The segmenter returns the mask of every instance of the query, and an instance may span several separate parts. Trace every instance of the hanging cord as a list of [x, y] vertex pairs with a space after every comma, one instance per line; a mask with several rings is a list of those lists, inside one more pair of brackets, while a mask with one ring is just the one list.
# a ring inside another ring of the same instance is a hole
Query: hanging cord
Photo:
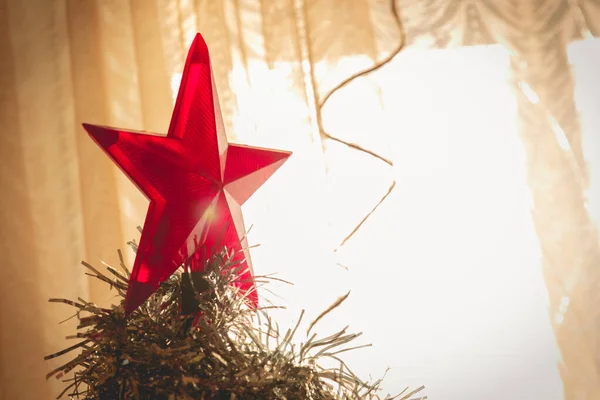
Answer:
[[398, 29], [400, 37], [399, 42], [394, 49], [386, 58], [378, 62], [372, 66], [356, 73], [341, 82], [327, 93], [317, 105], [317, 123], [321, 135], [329, 139], [343, 144], [354, 149], [368, 154], [386, 163], [393, 167], [393, 162], [378, 154], [353, 143], [347, 142], [328, 133], [323, 127], [322, 116], [323, 109], [332, 96], [341, 89], [345, 87], [357, 78], [367, 75], [378, 70], [382, 67], [390, 62], [395, 56], [401, 52], [405, 45], [405, 34], [404, 30], [395, 0], [391, 0], [390, 3], [391, 12], [393, 16], [395, 24]]
[[[390, 166], [394, 166], [392, 161], [370, 150], [364, 148], [357, 144], [345, 141], [330, 134], [324, 129], [322, 118], [323, 109], [332, 96], [337, 92], [358, 78], [369, 74], [378, 70], [396, 57], [402, 50], [405, 46], [405, 32], [395, 0], [390, 0], [390, 6], [391, 12], [399, 32], [399, 42], [386, 58], [376, 63], [372, 66], [356, 73], [341, 82], [327, 93], [322, 100], [317, 101], [316, 108], [317, 125], [321, 136], [345, 145], [355, 150], [363, 152], [384, 162]], [[394, 179], [387, 192], [370, 211], [341, 242], [336, 251], [344, 245], [360, 228], [393, 191], [396, 183]]]

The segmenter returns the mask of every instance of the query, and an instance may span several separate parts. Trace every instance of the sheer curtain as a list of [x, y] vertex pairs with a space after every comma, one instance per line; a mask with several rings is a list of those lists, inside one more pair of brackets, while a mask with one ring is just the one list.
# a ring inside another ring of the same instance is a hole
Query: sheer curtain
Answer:
[[[276, 288], [288, 310], [277, 315], [281, 325], [292, 324], [303, 307], [313, 316], [350, 289], [349, 302], [320, 325], [323, 334], [349, 324], [375, 346], [347, 356], [361, 375], [377, 377], [392, 367], [383, 387], [388, 393], [423, 384], [430, 398], [492, 398], [597, 399], [600, 389], [597, 306], [598, 264], [597, 212], [592, 203], [598, 187], [594, 97], [585, 90], [594, 83], [593, 63], [581, 50], [567, 60], [567, 49], [584, 23], [593, 34], [600, 6], [593, 0], [582, 2], [583, 20], [577, 24], [573, 8], [562, 1], [397, 1], [407, 38], [404, 50], [382, 69], [355, 80], [334, 94], [320, 114], [318, 105], [330, 90], [349, 76], [389, 55], [401, 39], [387, 0], [319, 0], [0, 0], [0, 184], [2, 189], [0, 213], [0, 399], [49, 399], [61, 392], [63, 384], [43, 377], [59, 360], [44, 362], [41, 358], [70, 344], [63, 338], [75, 328], [68, 308], [46, 303], [49, 297], [83, 298], [107, 305], [114, 294], [86, 277], [80, 262], [117, 264], [117, 250], [138, 235], [136, 227], [143, 223], [147, 201], [83, 132], [81, 122], [166, 133], [187, 49], [195, 33], [200, 31], [208, 42], [227, 133], [232, 141], [291, 150], [295, 155], [243, 208], [251, 244], [262, 245], [251, 252], [257, 274], [276, 272], [296, 286]], [[340, 140], [331, 140], [319, 132], [318, 121], [329, 134]], [[343, 144], [354, 143], [372, 154]]]

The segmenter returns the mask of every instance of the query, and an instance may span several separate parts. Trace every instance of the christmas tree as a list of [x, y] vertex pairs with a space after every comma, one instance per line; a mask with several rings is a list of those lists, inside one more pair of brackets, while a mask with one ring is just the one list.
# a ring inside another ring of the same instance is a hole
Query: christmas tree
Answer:
[[[268, 309], [275, 306], [260, 304], [256, 287], [276, 278], [255, 276], [252, 269], [240, 206], [289, 158], [291, 153], [228, 143], [223, 127], [206, 44], [197, 34], [188, 55], [168, 134], [164, 136], [86, 124], [83, 128], [149, 199], [149, 208], [139, 243], [130, 243], [137, 254], [132, 270], [126, 267], [121, 255], [121, 271], [108, 266], [108, 276], [85, 262], [94, 277], [108, 283], [120, 296], [120, 302], [109, 309], [81, 300], [50, 299], [77, 308], [78, 332], [70, 338], [81, 339], [77, 344], [45, 358], [55, 358], [75, 351], [79, 352], [73, 359], [47, 375], [61, 378], [71, 374], [63, 393], [78, 399], [289, 399], [377, 399], [380, 381], [369, 383], [357, 378], [339, 354], [360, 347], [349, 344], [360, 335], [343, 330], [322, 339], [312, 332], [313, 325], [344, 301], [347, 295], [340, 298], [309, 325], [305, 341], [297, 345], [295, 339], [303, 314], [295, 327], [283, 334], [269, 316]], [[325, 359], [334, 360], [339, 367], [326, 369], [320, 362]], [[404, 392], [393, 398], [408, 399], [423, 388], [408, 393]]]

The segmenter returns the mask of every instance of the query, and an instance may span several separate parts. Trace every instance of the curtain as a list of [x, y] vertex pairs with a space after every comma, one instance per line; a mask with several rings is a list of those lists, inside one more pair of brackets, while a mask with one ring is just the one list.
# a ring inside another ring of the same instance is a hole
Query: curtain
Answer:
[[[208, 43], [226, 129], [231, 141], [294, 151], [292, 159], [243, 207], [251, 244], [262, 244], [251, 252], [256, 273], [274, 273], [297, 284], [291, 289], [278, 287], [289, 310], [278, 315], [282, 325], [293, 323], [302, 307], [314, 316], [351, 288], [350, 300], [320, 327], [324, 332], [350, 324], [375, 346], [347, 357], [361, 375], [379, 377], [391, 365], [384, 387], [389, 393], [424, 384], [430, 398], [491, 398], [600, 399], [599, 286], [600, 252], [592, 201], [598, 188], [596, 100], [590, 96], [598, 50], [594, 45], [576, 53], [582, 39], [592, 40], [600, 25], [599, 0], [396, 1], [402, 25], [400, 30], [387, 0], [300, 0], [0, 0], [0, 244], [0, 399], [39, 399], [56, 397], [65, 384], [43, 378], [61, 359], [44, 362], [42, 358], [71, 344], [63, 338], [75, 331], [70, 309], [46, 302], [52, 297], [89, 299], [103, 306], [112, 303], [114, 292], [84, 275], [81, 259], [99, 267], [118, 264], [117, 249], [123, 249], [130, 266], [134, 259], [125, 242], [138, 238], [137, 226], [142, 225], [148, 202], [83, 132], [82, 122], [165, 133], [167, 129], [187, 49], [197, 31]], [[401, 43], [403, 49], [384, 67], [349, 82], [320, 107], [329, 92], [350, 76], [390, 56]]]

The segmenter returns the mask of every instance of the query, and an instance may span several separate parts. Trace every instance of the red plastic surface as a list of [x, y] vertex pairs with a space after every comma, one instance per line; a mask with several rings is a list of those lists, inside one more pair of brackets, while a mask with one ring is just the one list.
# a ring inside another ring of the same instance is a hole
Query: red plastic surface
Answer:
[[[82, 125], [95, 141], [148, 198], [150, 202], [131, 276], [125, 303], [126, 314], [129, 314], [142, 304], [186, 259], [194, 254], [212, 255], [224, 246], [235, 251], [237, 259], [245, 259], [243, 266], [248, 267], [248, 272], [240, 278], [240, 286], [245, 292], [254, 288], [251, 263], [244, 237], [246, 232], [240, 207], [287, 159], [292, 153], [227, 143], [210, 64], [208, 49], [200, 33], [194, 40], [188, 54], [170, 126], [166, 137], [133, 131], [87, 124]], [[253, 290], [247, 294], [254, 305], [258, 304], [257, 292]]]

